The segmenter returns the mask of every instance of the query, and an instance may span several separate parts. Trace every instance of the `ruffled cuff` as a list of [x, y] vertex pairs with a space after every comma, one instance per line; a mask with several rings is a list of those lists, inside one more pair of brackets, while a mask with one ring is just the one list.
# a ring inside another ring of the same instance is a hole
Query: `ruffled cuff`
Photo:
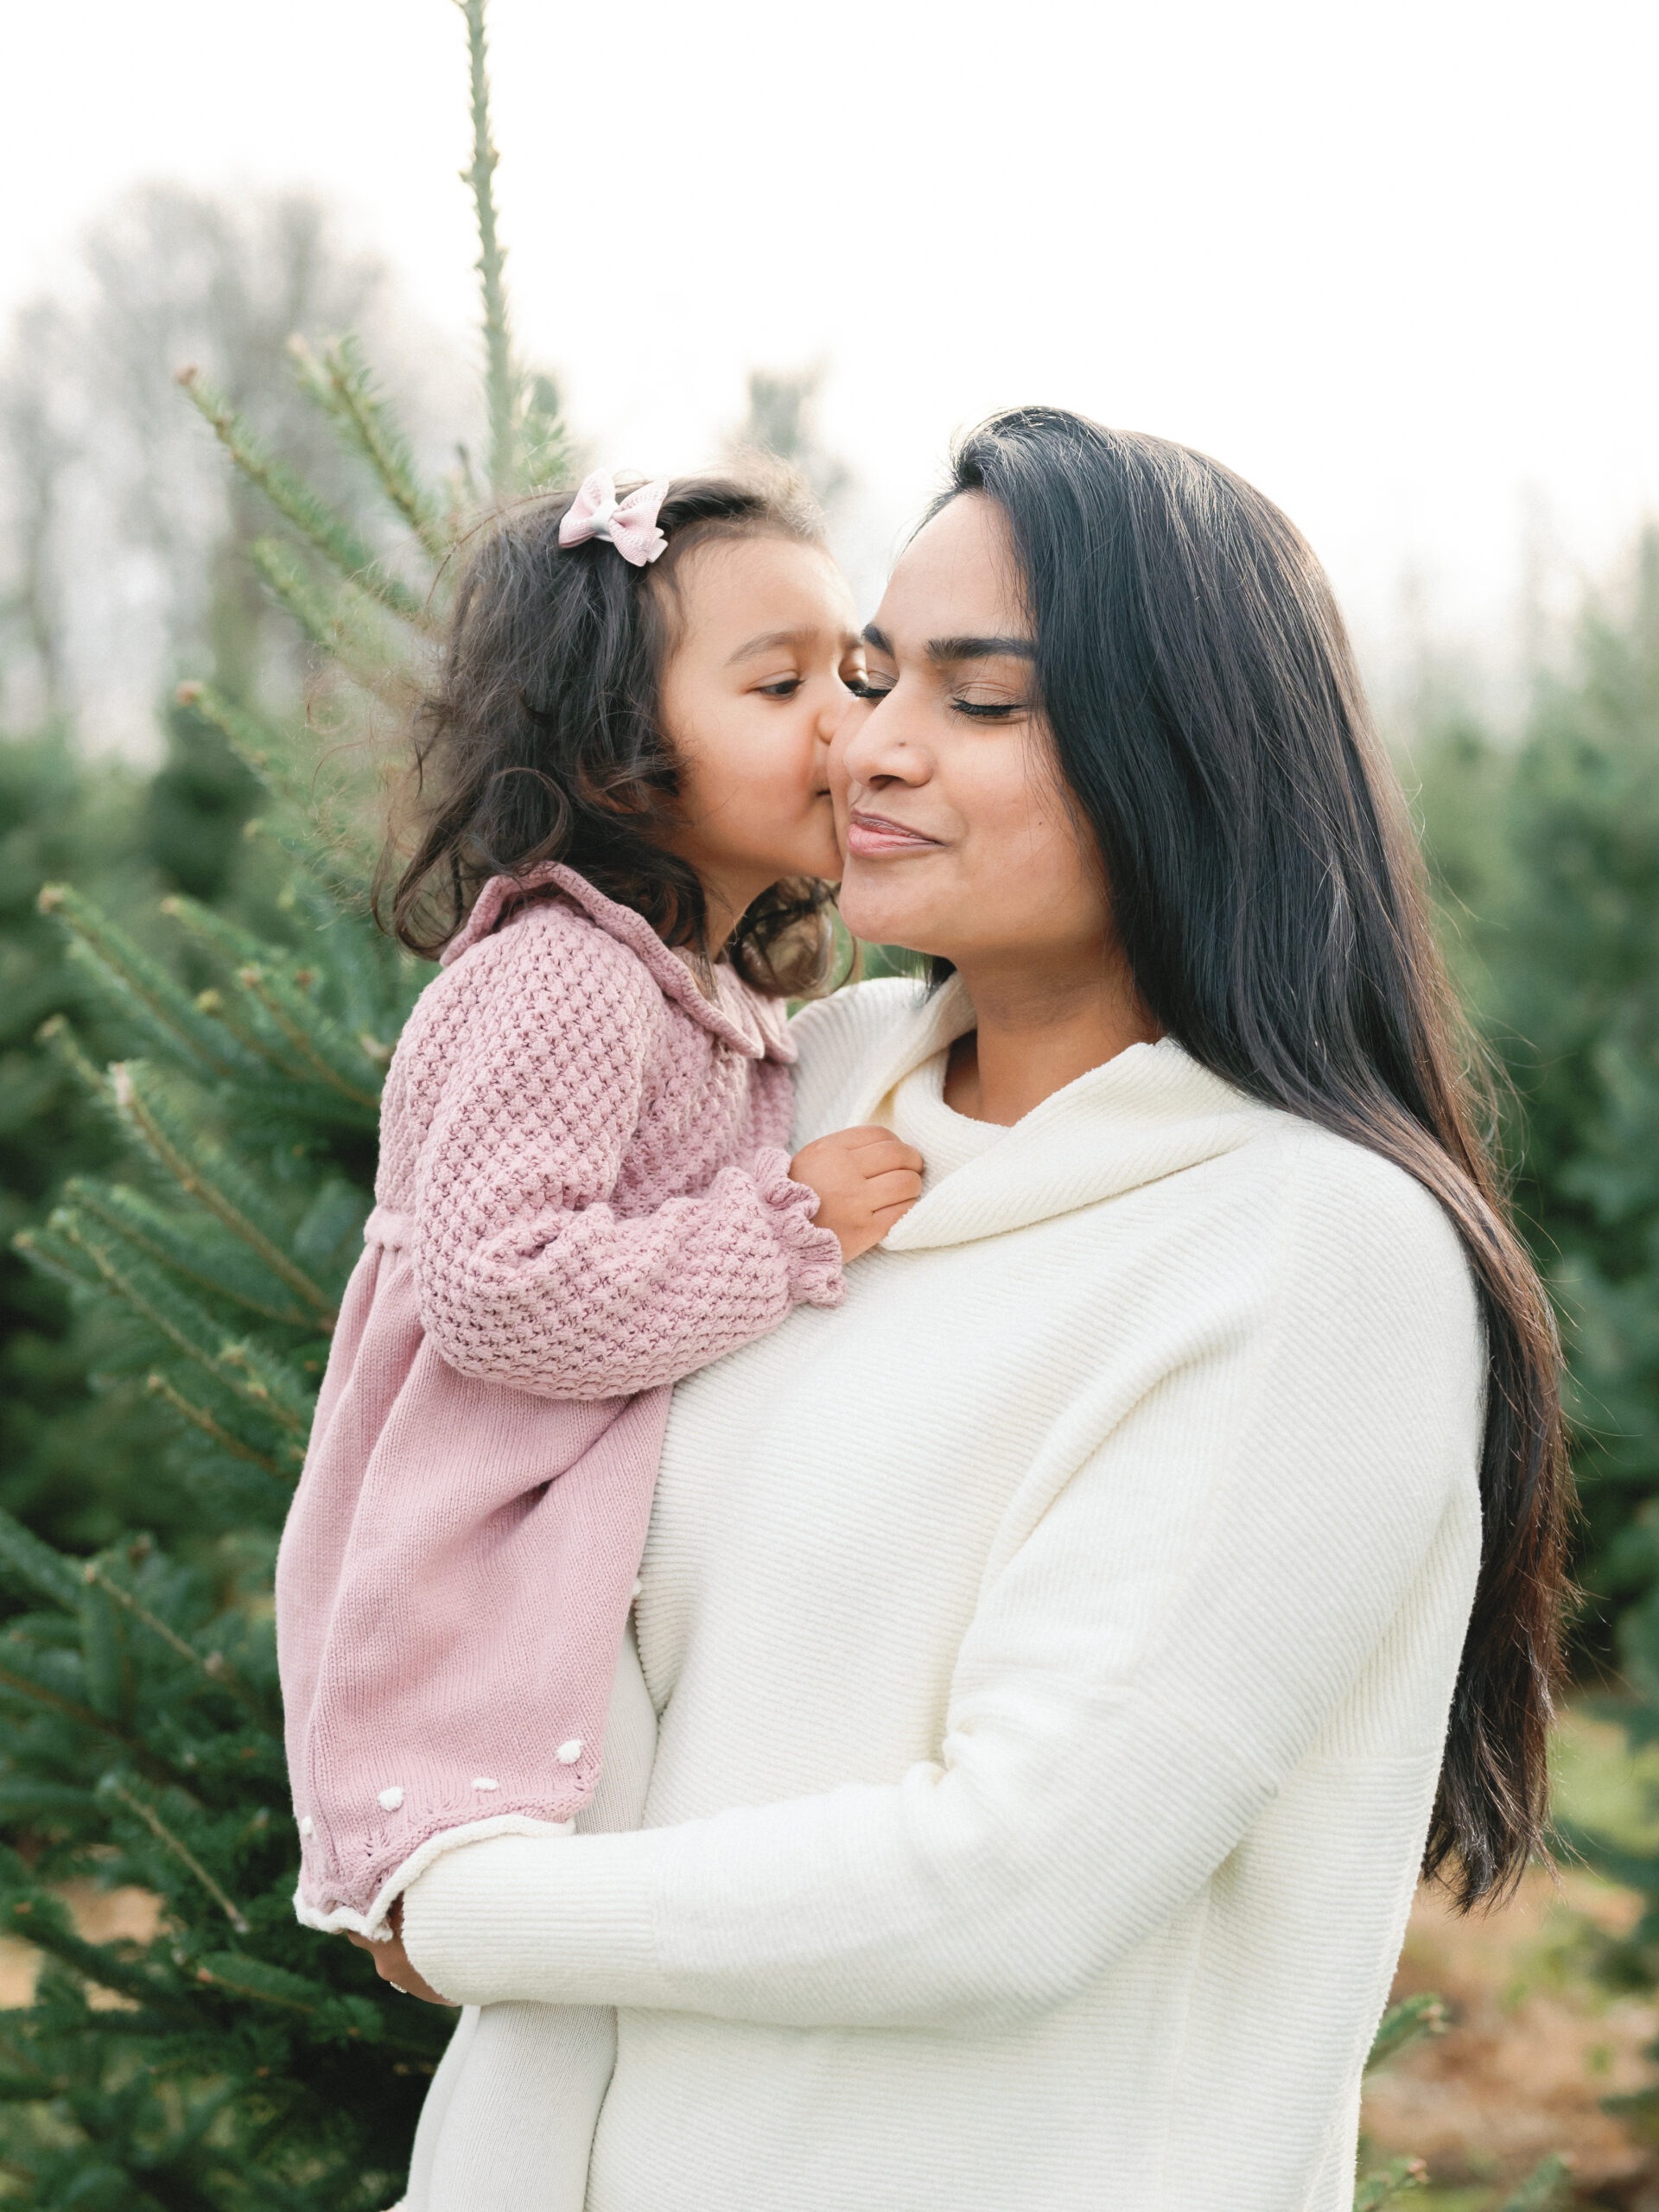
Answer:
[[752, 1170], [772, 1230], [785, 1251], [790, 1265], [790, 1293], [792, 1303], [832, 1307], [841, 1304], [845, 1293], [841, 1243], [834, 1231], [814, 1225], [819, 1204], [818, 1193], [789, 1177], [789, 1156], [780, 1149], [769, 1147], [756, 1154]]

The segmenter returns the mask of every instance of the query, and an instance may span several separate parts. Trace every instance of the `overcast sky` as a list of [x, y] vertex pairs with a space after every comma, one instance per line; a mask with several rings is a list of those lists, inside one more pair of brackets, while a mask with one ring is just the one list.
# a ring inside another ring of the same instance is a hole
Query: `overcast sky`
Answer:
[[[1397, 658], [1408, 601], [1446, 641], [1510, 654], [1528, 542], [1557, 601], [1613, 558], [1659, 496], [1655, 119], [1659, 10], [1651, 0], [1189, 0], [1001, 1], [709, 0], [493, 1], [492, 39], [503, 226], [523, 350], [558, 370], [579, 429], [607, 456], [655, 472], [696, 463], [741, 411], [746, 368], [825, 360], [824, 429], [861, 477], [876, 537], [889, 537], [932, 486], [950, 432], [1002, 403], [1048, 399], [1213, 450], [1282, 502], [1327, 558], [1377, 667]], [[134, 179], [315, 186], [343, 205], [349, 236], [380, 249], [430, 320], [461, 334], [473, 314], [462, 21], [449, 0], [93, 0], [45, 10], [11, 2], [0, 30], [0, 309], [60, 277], [81, 226]]]

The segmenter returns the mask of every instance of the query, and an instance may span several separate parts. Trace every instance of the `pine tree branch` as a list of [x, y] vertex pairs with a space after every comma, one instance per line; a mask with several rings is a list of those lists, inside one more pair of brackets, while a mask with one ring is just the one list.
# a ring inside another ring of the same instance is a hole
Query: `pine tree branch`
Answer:
[[1437, 1994], [1423, 1993], [1405, 1999], [1388, 2010], [1379, 2026], [1364, 2064], [1367, 2073], [1396, 2056], [1422, 2037], [1445, 2034], [1448, 2022], [1445, 1999]]
[[340, 585], [340, 598], [331, 602], [282, 540], [264, 537], [249, 548], [249, 558], [270, 592], [313, 644], [353, 683], [391, 708], [402, 707], [404, 696], [396, 671], [400, 652], [366, 627], [353, 599], [364, 597], [349, 581]]
[[165, 1849], [176, 1857], [197, 1879], [223, 1912], [238, 1934], [249, 1934], [251, 1925], [245, 1915], [181, 1840], [169, 1829], [154, 1808], [126, 1789], [116, 1776], [105, 1776], [100, 1789], [125, 1806], [143, 1821]]
[[1401, 2158], [1392, 2160], [1387, 2167], [1368, 2175], [1358, 2183], [1354, 2198], [1354, 2212], [1382, 2212], [1402, 2195], [1427, 2185], [1428, 2170], [1421, 2158]]
[[[198, 1981], [237, 1998], [320, 2018], [340, 2008], [340, 2000], [332, 1993], [283, 1969], [233, 1953], [207, 1953], [199, 1959], [194, 1970]], [[430, 2059], [427, 2045], [384, 2031], [377, 2040], [383, 2048], [404, 2051], [421, 2059]]]
[[239, 1675], [218, 1650], [205, 1656], [110, 1576], [96, 1559], [86, 1560], [80, 1573], [84, 1582], [99, 1589], [200, 1673], [207, 1682], [223, 1689], [243, 1705], [263, 1728], [280, 1727], [264, 1698]]
[[296, 560], [284, 542], [272, 537], [261, 537], [249, 547], [249, 558], [265, 585], [312, 644], [334, 658], [340, 658], [346, 626], [343, 614], [323, 594], [309, 574]]
[[147, 1378], [146, 1388], [229, 1455], [257, 1466], [278, 1480], [291, 1479], [292, 1469], [285, 1473], [271, 1458], [233, 1437], [207, 1411], [188, 1399], [160, 1372], [152, 1372]]
[[307, 1090], [315, 1089], [309, 1071], [277, 1049], [276, 1042], [266, 1031], [239, 1017], [247, 1012], [247, 994], [229, 1000], [222, 991], [210, 988], [200, 994], [195, 1002], [199, 1009], [221, 1025], [252, 1058]]
[[[259, 779], [274, 798], [289, 806], [306, 821], [309, 832], [300, 855], [314, 871], [316, 864], [315, 841], [320, 834], [350, 872], [341, 878], [353, 893], [372, 866], [377, 849], [347, 814], [334, 806], [333, 791], [318, 791], [316, 773], [304, 774], [293, 760], [294, 745], [285, 734], [228, 699], [210, 683], [194, 680], [178, 685], [175, 698], [221, 733], [232, 750]], [[193, 924], [194, 915], [210, 912], [185, 899], [163, 899], [162, 910]], [[338, 891], [328, 893], [333, 917], [338, 917], [340, 902]]]
[[106, 1078], [85, 1052], [67, 1015], [59, 1013], [48, 1018], [35, 1033], [35, 1043], [49, 1052], [73, 1077], [78, 1084], [106, 1108], [111, 1103]]
[[[5, 1916], [13, 1934], [66, 1966], [85, 1980], [142, 2005], [166, 2001], [156, 1988], [155, 1974], [140, 1961], [115, 1956], [115, 1941], [99, 1945], [80, 1936], [73, 1927], [60, 1896], [36, 1888], [12, 1900]], [[188, 2016], [188, 2003], [175, 2002], [175, 2018], [168, 2024], [174, 2033]], [[10, 2048], [15, 2061], [19, 2056], [14, 2044]]]
[[262, 1262], [306, 1304], [325, 1328], [333, 1330], [339, 1311], [319, 1286], [239, 1209], [219, 1183], [200, 1171], [172, 1139], [128, 1063], [118, 1063], [111, 1070], [112, 1091], [118, 1108], [148, 1149], [185, 1192], [198, 1201], [258, 1256]]
[[365, 884], [368, 870], [365, 861], [367, 849], [348, 822], [342, 833], [338, 814], [325, 823], [314, 815], [305, 832], [299, 833], [279, 820], [256, 815], [244, 825], [243, 836], [249, 842], [264, 839], [277, 848], [294, 863], [296, 872], [308, 880], [328, 903], [333, 919], [359, 920], [367, 910]]
[[84, 1589], [79, 1610], [81, 1672], [89, 1706], [110, 1719], [129, 1722], [133, 1716], [136, 1687], [124, 1623], [99, 1591]]
[[219, 1367], [239, 1370], [245, 1379], [236, 1387], [249, 1402], [270, 1413], [271, 1417], [302, 1440], [309, 1430], [312, 1408], [297, 1408], [292, 1402], [292, 1382], [283, 1370], [270, 1362], [257, 1349], [245, 1340], [226, 1344], [219, 1354]]
[[[317, 975], [313, 968], [285, 969], [271, 948], [197, 902], [175, 895], [162, 901], [162, 910], [214, 950], [236, 963], [235, 982], [245, 995], [241, 1011], [251, 1019], [239, 1023], [221, 991], [203, 992], [194, 1002], [198, 1012], [211, 1012], [248, 1051], [304, 1085], [313, 1085], [319, 1077], [356, 1104], [377, 1114], [389, 1051], [348, 1033], [309, 994]], [[285, 1057], [283, 1046], [297, 1050], [299, 1061]]]
[[101, 1278], [85, 1254], [65, 1236], [54, 1233], [50, 1221], [44, 1229], [20, 1230], [12, 1240], [12, 1249], [40, 1271], [73, 1291], [102, 1287]]
[[240, 473], [344, 575], [359, 584], [391, 611], [418, 626], [422, 613], [421, 601], [397, 578], [381, 569], [372, 550], [344, 518], [317, 495], [299, 474], [266, 448], [251, 428], [194, 366], [179, 371], [177, 379], [225, 446]]
[[54, 918], [70, 936], [73, 948], [86, 960], [117, 1004], [131, 1011], [134, 1005], [147, 1025], [192, 1065], [218, 1080], [246, 1071], [235, 1055], [226, 1052], [224, 1036], [200, 1014], [187, 991], [80, 894], [67, 885], [53, 884], [44, 887], [36, 901], [39, 911]]
[[1562, 2191], [1571, 2179], [1571, 2170], [1566, 2159], [1558, 2155], [1546, 2158], [1500, 2209], [1498, 2212], [1555, 2212], [1556, 2206], [1564, 2204]]
[[251, 965], [237, 970], [237, 981], [255, 997], [308, 1065], [325, 1081], [358, 1105], [378, 1111], [379, 1088], [369, 1089], [355, 1083], [319, 1050], [324, 1025], [318, 1021], [309, 1033], [296, 1018], [289, 996], [281, 980], [267, 969]]
[[476, 267], [480, 276], [486, 366], [486, 381], [491, 435], [490, 482], [498, 499], [511, 490], [516, 477], [516, 408], [519, 382], [513, 359], [504, 279], [505, 251], [499, 243], [493, 179], [499, 159], [491, 137], [485, 0], [456, 0], [467, 22], [474, 144], [471, 167], [461, 174], [474, 193], [480, 251]]
[[[195, 1247], [200, 1242], [202, 1224], [193, 1217], [187, 1224], [174, 1223], [137, 1192], [120, 1185], [105, 1186], [82, 1178], [73, 1178], [64, 1186], [64, 1200], [79, 1212], [85, 1212], [147, 1257], [164, 1266], [195, 1287], [229, 1300], [262, 1319], [288, 1326], [315, 1328], [316, 1317], [289, 1300], [278, 1306], [220, 1274], [206, 1271]], [[270, 1287], [279, 1295], [283, 1286], [278, 1282]], [[251, 1255], [245, 1252], [238, 1255], [245, 1263]]]
[[18, 1670], [22, 1662], [16, 1636], [0, 1641], [0, 1687], [118, 1745], [147, 1778], [164, 1787], [180, 1786], [173, 1770], [113, 1723], [102, 1718], [84, 1704]]
[[105, 1284], [161, 1338], [292, 1434], [302, 1437], [309, 1427], [309, 1414], [292, 1404], [288, 1381], [244, 1343], [221, 1344], [216, 1351], [208, 1348], [213, 1323], [192, 1302], [171, 1287], [158, 1284], [147, 1293], [118, 1267], [107, 1249], [84, 1235], [77, 1220], [67, 1210], [60, 1209], [51, 1224], [90, 1259]]
[[5, 1512], [0, 1510], [0, 1561], [26, 1586], [66, 1611], [73, 1612], [79, 1601], [75, 1564]]
[[10, 1776], [0, 1778], [0, 1824], [39, 1827], [43, 1822], [83, 1820], [91, 1808], [91, 1793], [86, 1789], [32, 1778]]
[[289, 340], [289, 347], [304, 389], [341, 431], [348, 443], [368, 461], [389, 500], [415, 532], [429, 556], [442, 564], [451, 550], [442, 524], [438, 501], [417, 475], [410, 445], [387, 401], [375, 391], [372, 373], [354, 334], [346, 333], [326, 343], [321, 362], [299, 335]]

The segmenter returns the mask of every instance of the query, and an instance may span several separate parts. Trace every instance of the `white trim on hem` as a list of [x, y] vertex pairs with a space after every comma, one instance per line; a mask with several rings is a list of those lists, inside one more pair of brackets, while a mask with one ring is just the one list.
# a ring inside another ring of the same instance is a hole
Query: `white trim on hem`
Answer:
[[397, 1897], [440, 1857], [454, 1847], [499, 1835], [563, 1836], [573, 1834], [575, 1821], [547, 1822], [525, 1815], [505, 1814], [444, 1831], [427, 1840], [384, 1882], [365, 1914], [342, 1904], [326, 1914], [306, 1903], [297, 1886], [294, 1898], [295, 1913], [301, 1923], [322, 1933], [354, 1932], [376, 1942], [391, 1942], [393, 1934], [387, 1916]]

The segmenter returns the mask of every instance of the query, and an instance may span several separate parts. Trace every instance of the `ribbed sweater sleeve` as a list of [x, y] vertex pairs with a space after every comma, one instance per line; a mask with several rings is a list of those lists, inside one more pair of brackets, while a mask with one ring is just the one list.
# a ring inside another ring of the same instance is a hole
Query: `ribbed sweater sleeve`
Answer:
[[[1048, 1446], [1013, 1501], [958, 1656], [938, 1758], [899, 1777], [661, 1828], [555, 1844], [504, 1838], [453, 1853], [409, 1891], [404, 1936], [419, 1970], [454, 2000], [615, 2003], [795, 2026], [988, 2027], [1040, 2015], [1083, 1989], [1200, 1888], [1301, 1761], [1321, 1740], [1394, 1623], [1447, 1514], [1465, 1497], [1478, 1415], [1482, 1352], [1474, 1300], [1457, 1240], [1433, 1201], [1403, 1176], [1379, 1166], [1358, 1217], [1313, 1173], [1287, 1188], [1278, 1242], [1248, 1281], [1195, 1281], [1179, 1306], [1144, 1317], [1143, 1390], [1109, 1434], [1091, 1433], [1087, 1401], [1058, 1411]], [[1388, 1726], [1416, 1765], [1445, 1723], [1407, 1701]], [[1113, 1560], [1113, 1604], [1098, 1602], [1105, 1560]]]
[[455, 1012], [432, 1058], [442, 1084], [415, 1168], [413, 1257], [423, 1326], [445, 1360], [461, 1374], [561, 1400], [594, 1400], [667, 1384], [773, 1327], [798, 1302], [834, 1304], [842, 1294], [839, 1249], [834, 1236], [812, 1225], [817, 1196], [789, 1179], [787, 1154], [772, 1147], [719, 1171], [697, 1195], [667, 1198], [649, 1211], [624, 1214], [611, 1203], [650, 1084], [674, 1079], [652, 1043], [664, 1017], [659, 986], [628, 949], [582, 922], [539, 917], [511, 926], [473, 949], [454, 975]]

